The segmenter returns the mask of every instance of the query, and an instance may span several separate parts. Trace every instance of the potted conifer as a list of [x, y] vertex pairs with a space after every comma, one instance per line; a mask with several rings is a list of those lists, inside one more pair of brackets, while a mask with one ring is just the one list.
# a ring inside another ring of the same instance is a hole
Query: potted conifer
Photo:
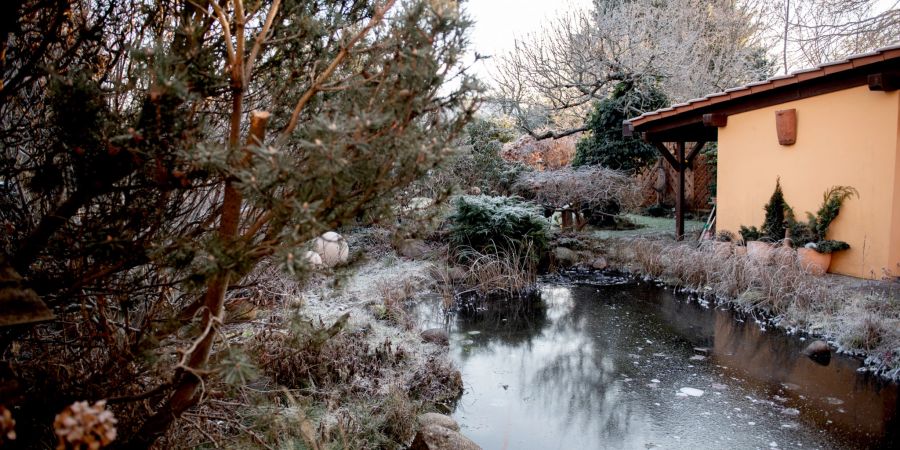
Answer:
[[785, 200], [779, 178], [776, 182], [775, 190], [764, 208], [765, 212], [765, 219], [761, 229], [757, 229], [755, 226], [747, 227], [743, 225], [740, 229], [740, 233], [747, 247], [747, 254], [760, 261], [767, 262], [771, 259], [774, 248], [772, 244], [781, 241], [785, 238], [787, 218], [791, 214], [791, 210]]
[[834, 252], [846, 250], [851, 247], [846, 242], [826, 239], [827, 232], [831, 224], [836, 218], [844, 201], [853, 196], [859, 197], [857, 190], [848, 186], [835, 186], [825, 191], [822, 204], [815, 215], [807, 213], [808, 218], [806, 223], [789, 220], [793, 244], [797, 247], [798, 257], [801, 267], [811, 273], [818, 275], [826, 273], [829, 269]]

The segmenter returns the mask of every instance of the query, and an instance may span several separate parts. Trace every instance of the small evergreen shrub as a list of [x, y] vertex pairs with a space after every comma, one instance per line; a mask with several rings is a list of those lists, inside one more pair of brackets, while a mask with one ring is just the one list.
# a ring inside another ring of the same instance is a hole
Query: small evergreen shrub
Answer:
[[742, 239], [745, 243], [747, 242], [759, 240], [762, 236], [761, 231], [757, 227], [753, 226], [748, 227], [742, 225], [739, 230], [739, 234], [741, 235]]
[[512, 252], [521, 255], [530, 255], [532, 259], [537, 259], [547, 250], [549, 238], [549, 224], [538, 208], [515, 197], [495, 197], [480, 195], [478, 196], [460, 196], [456, 202], [456, 210], [450, 218], [451, 224], [450, 242], [455, 251], [464, 253], [468, 248], [477, 252], [497, 255]]
[[814, 248], [817, 252], [822, 253], [829, 254], [834, 252], [846, 250], [850, 248], [849, 244], [845, 242], [841, 241], [833, 240], [824, 240], [815, 244]]
[[653, 205], [645, 209], [644, 213], [649, 216], [658, 218], [659, 217], [669, 217], [671, 214], [671, 209], [664, 206], [658, 205]]
[[770, 241], [774, 242], [784, 239], [786, 230], [785, 224], [786, 222], [786, 216], [791, 215], [787, 212], [791, 209], [785, 201], [782, 189], [780, 185], [780, 179], [777, 179], [775, 189], [769, 201], [765, 206], [765, 219], [761, 230], [763, 237]]
[[453, 163], [451, 169], [459, 185], [464, 189], [477, 187], [486, 193], [508, 194], [513, 186], [522, 174], [528, 172], [528, 167], [523, 164], [504, 160], [500, 155], [504, 143], [510, 142], [514, 136], [511, 129], [505, 128], [496, 122], [484, 119], [476, 119], [466, 126], [462, 142], [463, 151]]
[[740, 226], [740, 234], [745, 242], [756, 240], [778, 241], [784, 238], [786, 230], [790, 230], [791, 244], [795, 247], [810, 247], [821, 253], [830, 253], [849, 249], [850, 245], [845, 242], [825, 239], [831, 223], [836, 219], [844, 201], [859, 194], [855, 188], [848, 186], [834, 186], [825, 191], [822, 204], [815, 215], [807, 211], [807, 221], [803, 222], [796, 220], [792, 209], [786, 202], [778, 179], [775, 190], [769, 201], [765, 206], [766, 216], [762, 228], [758, 229], [754, 226]]
[[810, 225], [816, 224], [813, 228], [819, 241], [824, 241], [826, 238], [826, 234], [831, 224], [839, 214], [843, 202], [853, 196], [859, 197], [858, 191], [855, 188], [847, 186], [834, 186], [826, 191], [823, 196], [823, 202], [816, 214], [814, 222], [810, 219]]
[[754, 226], [741, 226], [739, 232], [744, 242], [763, 240], [769, 242], [776, 242], [785, 238], [786, 231], [786, 227], [792, 225], [793, 212], [790, 206], [786, 203], [780, 183], [780, 179], [777, 179], [775, 189], [767, 204], [764, 206], [765, 214], [764, 223], [760, 229]]
[[844, 201], [853, 196], [859, 195], [855, 188], [848, 186], [835, 186], [825, 191], [823, 195], [823, 202], [815, 215], [807, 212], [807, 222], [801, 222], [794, 220], [792, 214], [788, 218], [793, 244], [798, 247], [812, 243], [816, 244], [816, 250], [822, 253], [831, 253], [835, 251], [845, 250], [849, 248], [849, 244], [839, 241], [828, 241], [826, 236], [831, 224], [836, 218]]

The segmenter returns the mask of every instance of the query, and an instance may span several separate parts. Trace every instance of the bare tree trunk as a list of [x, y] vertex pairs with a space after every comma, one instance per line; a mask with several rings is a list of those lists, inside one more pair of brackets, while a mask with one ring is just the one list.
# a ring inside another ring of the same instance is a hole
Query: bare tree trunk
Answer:
[[785, 0], [784, 30], [783, 37], [783, 66], [784, 74], [788, 74], [788, 62], [787, 58], [788, 38], [789, 30], [790, 8], [790, 0]]
[[[169, 424], [199, 400], [198, 389], [201, 385], [203, 376], [202, 371], [206, 365], [216, 334], [216, 328], [223, 322], [225, 293], [231, 280], [230, 274], [226, 273], [215, 277], [209, 282], [201, 309], [203, 313], [203, 333], [186, 353], [186, 357], [179, 366], [176, 376], [176, 388], [166, 403], [149, 419], [125, 447], [132, 448], [144, 448], [149, 446], [168, 428]], [[228, 241], [238, 237], [242, 199], [240, 192], [234, 186], [234, 180], [226, 180], [219, 234], [219, 238]], [[248, 138], [248, 146], [259, 145], [263, 142], [265, 130], [270, 114], [263, 111], [253, 111], [251, 115], [250, 134]]]

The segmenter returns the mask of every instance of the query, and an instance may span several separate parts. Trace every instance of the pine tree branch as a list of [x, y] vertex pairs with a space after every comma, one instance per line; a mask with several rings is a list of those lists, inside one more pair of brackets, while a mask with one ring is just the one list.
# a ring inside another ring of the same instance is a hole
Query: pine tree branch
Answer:
[[267, 37], [279, 9], [280, 5], [280, 0], [274, 0], [272, 5], [269, 10], [264, 24], [262, 28], [255, 38], [253, 46], [245, 64], [245, 72], [244, 77], [249, 79], [251, 75], [255, 62]]
[[382, 8], [377, 8], [374, 15], [366, 25], [344, 45], [326, 69], [318, 76], [307, 90], [298, 101], [294, 108], [290, 119], [288, 123], [282, 131], [277, 141], [277, 145], [283, 145], [293, 132], [299, 121], [299, 116], [303, 109], [317, 92], [321, 89], [322, 84], [329, 78], [337, 68], [349, 55], [351, 49], [368, 34], [370, 30], [380, 23], [389, 9], [395, 4], [396, 0], [387, 0]]

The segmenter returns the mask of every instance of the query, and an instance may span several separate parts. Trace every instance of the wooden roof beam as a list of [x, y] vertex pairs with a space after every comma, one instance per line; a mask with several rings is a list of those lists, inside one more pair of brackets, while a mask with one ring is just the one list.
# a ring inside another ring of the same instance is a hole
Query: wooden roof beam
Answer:
[[685, 165], [685, 169], [690, 168], [693, 164], [694, 159], [704, 147], [706, 143], [705, 141], [697, 141], [694, 145], [689, 153], [686, 158]]
[[682, 166], [675, 158], [675, 157], [664, 144], [660, 141], [651, 141], [650, 143], [656, 148], [667, 162], [674, 168], [678, 171], [682, 171]]
[[728, 115], [724, 113], [718, 112], [720, 113], [707, 113], [702, 115], [702, 122], [704, 126], [709, 127], [716, 127], [718, 128], [727, 126]]
[[900, 76], [896, 73], [876, 73], [868, 75], [868, 86], [870, 91], [877, 91], [890, 92], [900, 88]]

